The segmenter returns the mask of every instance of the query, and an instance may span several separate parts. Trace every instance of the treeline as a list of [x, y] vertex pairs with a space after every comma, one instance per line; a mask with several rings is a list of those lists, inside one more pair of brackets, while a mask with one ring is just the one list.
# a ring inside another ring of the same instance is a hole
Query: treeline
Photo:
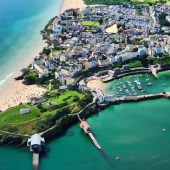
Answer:
[[130, 0], [118, 0], [120, 1], [116, 0], [84, 0], [85, 4], [89, 5], [96, 4], [103, 4], [107, 5], [120, 4], [124, 3], [131, 2]]
[[170, 26], [170, 22], [166, 19], [167, 15], [167, 14], [163, 12], [159, 15], [158, 19], [159, 17], [159, 23], [162, 27], [165, 26]]

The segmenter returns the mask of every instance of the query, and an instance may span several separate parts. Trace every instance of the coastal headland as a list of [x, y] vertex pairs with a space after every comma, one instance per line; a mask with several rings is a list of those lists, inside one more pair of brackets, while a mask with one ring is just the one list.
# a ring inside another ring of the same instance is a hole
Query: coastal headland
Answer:
[[[140, 72], [152, 72], [155, 76], [157, 71], [169, 69], [170, 59], [169, 53], [170, 37], [168, 34], [163, 34], [160, 41], [160, 35], [156, 33], [162, 29], [161, 22], [159, 23], [160, 18], [152, 15], [156, 9], [159, 15], [163, 15], [158, 7], [153, 6], [140, 9], [129, 6], [111, 5], [113, 6], [94, 6], [86, 7], [82, 1], [75, 0], [69, 1], [65, 0], [62, 6], [60, 15], [53, 17], [41, 32], [43, 37], [46, 41], [47, 45], [27, 68], [23, 70], [22, 75], [17, 77], [11, 85], [1, 88], [6, 92], [2, 92], [0, 108], [2, 112], [0, 116], [1, 140], [2, 143], [25, 143], [26, 137], [36, 133], [42, 133], [47, 140], [60, 134], [71, 125], [78, 122], [77, 113], [86, 118], [92, 114], [97, 112], [101, 105], [110, 102], [136, 101], [148, 99], [165, 97], [169, 98], [169, 91], [154, 94], [138, 95], [134, 89], [134, 93], [127, 93], [129, 98], [124, 98], [114, 95], [110, 96], [111, 100], [105, 97], [102, 91], [102, 84], [97, 80], [87, 82], [87, 80], [93, 76], [99, 77], [100, 81], [106, 82], [129, 75]], [[117, 26], [117, 31], [110, 29], [112, 31], [107, 32], [108, 28], [113, 26]], [[144, 90], [138, 80], [137, 85], [138, 90]], [[165, 13], [167, 8], [165, 5], [162, 9]], [[141, 24], [138, 20], [146, 22]], [[114, 21], [109, 20], [114, 16]], [[120, 22], [120, 17], [121, 19], [124, 23]], [[151, 82], [146, 84], [150, 86]]]

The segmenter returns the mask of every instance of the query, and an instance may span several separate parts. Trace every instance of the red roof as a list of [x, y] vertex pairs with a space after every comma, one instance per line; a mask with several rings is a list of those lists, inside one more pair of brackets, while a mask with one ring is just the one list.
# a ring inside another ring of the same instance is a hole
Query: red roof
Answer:
[[80, 127], [81, 126], [87, 129], [91, 129], [90, 128], [89, 124], [85, 121], [83, 121], [80, 123]]

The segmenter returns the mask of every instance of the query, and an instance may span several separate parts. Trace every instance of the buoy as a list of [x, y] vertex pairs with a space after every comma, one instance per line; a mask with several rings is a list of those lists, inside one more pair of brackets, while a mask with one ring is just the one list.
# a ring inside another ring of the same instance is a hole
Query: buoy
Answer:
[[120, 158], [121, 157], [116, 157], [116, 160], [119, 160]]

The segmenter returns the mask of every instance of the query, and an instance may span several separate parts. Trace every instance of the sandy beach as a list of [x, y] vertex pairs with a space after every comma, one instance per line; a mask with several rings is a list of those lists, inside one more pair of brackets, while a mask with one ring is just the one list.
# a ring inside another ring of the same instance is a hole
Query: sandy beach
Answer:
[[68, 9], [75, 8], [80, 8], [82, 10], [87, 6], [85, 5], [83, 0], [64, 0], [62, 5], [60, 9], [60, 13], [61, 13]]
[[[12, 107], [19, 105], [21, 103], [25, 103], [29, 102], [31, 97], [39, 97], [47, 90], [36, 85], [27, 86], [23, 84], [22, 85], [22, 81], [16, 81], [13, 79], [21, 74], [20, 71], [21, 69], [26, 67], [30, 64], [31, 64], [35, 56], [37, 56], [42, 50], [46, 45], [43, 40], [42, 43], [33, 50], [33, 51], [28, 55], [33, 57], [28, 57], [25, 61], [21, 63], [23, 65], [20, 65], [18, 64], [14, 74], [1, 86], [0, 87], [0, 111], [4, 111], [9, 108]], [[60, 9], [60, 11], [56, 11], [56, 15], [57, 14], [61, 13], [68, 9], [73, 8], [79, 8], [82, 10], [84, 9], [85, 5], [83, 1], [81, 0], [64, 0]]]
[[1, 88], [0, 91], [1, 94], [0, 99], [0, 110], [3, 111], [4, 111], [9, 108], [12, 107], [19, 105], [21, 103], [28, 103], [32, 97], [39, 97], [46, 92], [46, 89], [39, 87], [36, 85], [32, 85], [28, 86], [24, 85], [21, 81], [14, 81], [14, 80], [10, 82], [13, 84], [6, 84], [5, 88]]
[[87, 87], [92, 88], [98, 88], [102, 91], [104, 92], [106, 87], [106, 86], [102, 81], [98, 80], [92, 80], [87, 83]]

